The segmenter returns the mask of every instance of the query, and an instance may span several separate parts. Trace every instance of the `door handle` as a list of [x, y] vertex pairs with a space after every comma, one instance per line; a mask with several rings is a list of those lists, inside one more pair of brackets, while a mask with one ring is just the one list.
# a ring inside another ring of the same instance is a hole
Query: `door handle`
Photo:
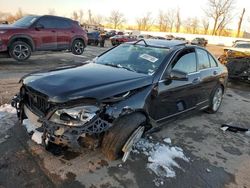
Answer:
[[53, 30], [51, 31], [54, 33], [57, 31]]
[[195, 78], [192, 82], [193, 84], [197, 84], [201, 82], [201, 78], [199, 77]]
[[215, 70], [214, 72], [213, 70], [213, 75], [217, 75], [218, 73], [219, 72]]

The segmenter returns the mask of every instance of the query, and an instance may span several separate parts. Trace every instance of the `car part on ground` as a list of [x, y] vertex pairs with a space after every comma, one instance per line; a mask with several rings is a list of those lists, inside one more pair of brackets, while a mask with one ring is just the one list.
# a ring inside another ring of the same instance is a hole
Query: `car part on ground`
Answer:
[[185, 113], [208, 108], [216, 112], [220, 106], [223, 92], [227, 82], [227, 72], [226, 67], [218, 62], [207, 50], [197, 46], [187, 46], [184, 41], [166, 40], [142, 39], [136, 42], [125, 43], [106, 51], [91, 62], [79, 65], [30, 74], [21, 79], [22, 85], [18, 97], [13, 99], [13, 105], [17, 110], [20, 121], [27, 118], [33, 121], [43, 132], [43, 143], [50, 142], [76, 148], [82, 145], [89, 145], [87, 140], [91, 140], [91, 149], [101, 145], [104, 153], [109, 159], [115, 159], [124, 153], [124, 161], [128, 156], [131, 146], [143, 132], [159, 127], [164, 122]]
[[237, 133], [238, 132], [249, 132], [250, 130], [250, 129], [242, 127], [230, 125], [228, 124], [222, 124], [221, 127], [222, 130], [225, 131], [227, 130], [233, 132]]
[[72, 20], [67, 18], [60, 17], [47, 15], [43, 16], [28, 15], [24, 17], [12, 24], [8, 25], [0, 25], [0, 52], [8, 52], [15, 60], [19, 61], [23, 61], [27, 60], [30, 56], [32, 52], [37, 51], [54, 51], [71, 50], [74, 54], [78, 55], [82, 54], [87, 43], [87, 35], [85, 31], [79, 26], [78, 22]]

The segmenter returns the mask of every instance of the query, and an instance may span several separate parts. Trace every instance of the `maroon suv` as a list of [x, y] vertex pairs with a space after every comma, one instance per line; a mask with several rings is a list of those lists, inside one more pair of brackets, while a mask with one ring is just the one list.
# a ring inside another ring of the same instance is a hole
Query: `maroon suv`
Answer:
[[78, 55], [82, 54], [87, 43], [87, 34], [80, 26], [77, 22], [70, 19], [61, 17], [53, 16], [48, 15], [42, 16], [29, 15], [24, 17], [17, 21], [13, 24], [9, 25], [0, 25], [0, 52], [8, 52], [10, 56], [19, 61], [23, 61], [29, 58], [33, 51], [48, 51], [71, 50], [73, 54]]

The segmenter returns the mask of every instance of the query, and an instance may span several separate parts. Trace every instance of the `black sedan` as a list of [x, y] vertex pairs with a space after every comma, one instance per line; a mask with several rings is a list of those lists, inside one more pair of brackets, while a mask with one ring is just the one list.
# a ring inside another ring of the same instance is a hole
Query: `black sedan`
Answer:
[[22, 86], [19, 93], [13, 100], [13, 104], [17, 109], [19, 118], [22, 120], [27, 118], [34, 123], [43, 134], [42, 138], [44, 145], [51, 143], [70, 146], [86, 145], [87, 141], [93, 140], [93, 147], [101, 146], [104, 153], [109, 159], [116, 159], [123, 154], [125, 160], [129, 153], [132, 145], [147, 131], [174, 117], [197, 110], [205, 110], [210, 113], [217, 112], [221, 104], [227, 81], [227, 69], [217, 61], [215, 57], [206, 50], [197, 46], [189, 46], [181, 41], [174, 41], [147, 39], [143, 39], [136, 42], [126, 43], [113, 48], [100, 55], [91, 62], [80, 66], [64, 67], [59, 69], [42, 72], [31, 73], [22, 79]]

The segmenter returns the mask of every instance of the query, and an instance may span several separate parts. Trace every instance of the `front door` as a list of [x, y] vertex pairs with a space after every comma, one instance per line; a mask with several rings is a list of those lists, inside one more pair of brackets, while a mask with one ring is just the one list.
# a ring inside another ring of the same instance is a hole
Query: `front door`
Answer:
[[42, 17], [34, 24], [33, 29], [33, 36], [36, 46], [36, 50], [56, 50], [57, 48], [57, 35], [54, 20], [49, 17], [45, 17], [47, 16], [43, 17]]
[[[167, 68], [165, 73], [163, 77], [159, 82], [155, 89], [157, 94], [157, 95], [152, 97], [152, 102], [150, 110], [153, 117], [157, 122], [161, 122], [169, 118], [187, 111], [194, 109], [201, 96], [200, 87], [201, 87], [200, 82], [200, 74], [197, 70], [197, 60], [194, 48], [188, 48], [181, 51], [176, 55], [174, 59]], [[188, 79], [184, 81], [185, 80], [175, 80], [169, 78], [169, 73], [173, 70], [177, 70], [188, 73], [187, 74]]]

